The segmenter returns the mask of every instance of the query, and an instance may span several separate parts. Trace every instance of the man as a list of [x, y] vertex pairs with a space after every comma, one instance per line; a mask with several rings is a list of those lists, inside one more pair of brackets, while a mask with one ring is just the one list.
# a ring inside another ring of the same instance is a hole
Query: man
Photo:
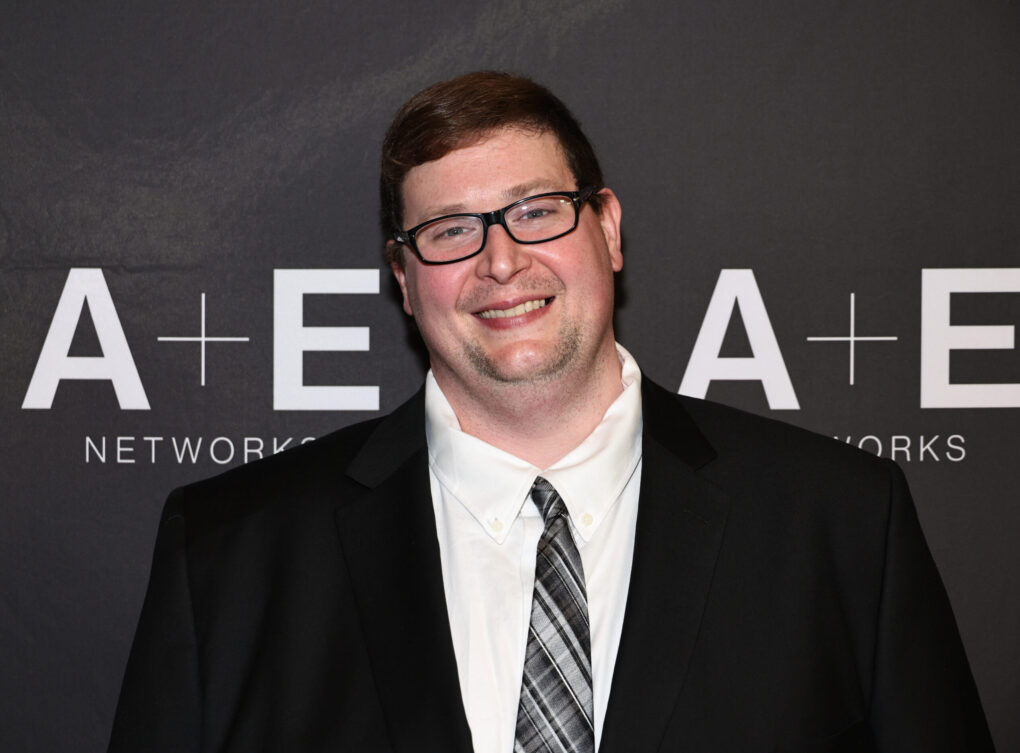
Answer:
[[946, 596], [921, 534], [902, 475], [893, 464], [783, 424], [670, 393], [642, 378], [633, 358], [613, 340], [613, 276], [622, 266], [619, 200], [604, 184], [593, 150], [562, 103], [532, 81], [498, 73], [475, 73], [435, 85], [413, 97], [397, 115], [384, 142], [381, 191], [388, 260], [430, 354], [425, 388], [389, 416], [353, 426], [297, 449], [173, 492], [163, 513], [149, 589], [124, 682], [111, 751], [855, 751], [990, 751], [992, 745]]

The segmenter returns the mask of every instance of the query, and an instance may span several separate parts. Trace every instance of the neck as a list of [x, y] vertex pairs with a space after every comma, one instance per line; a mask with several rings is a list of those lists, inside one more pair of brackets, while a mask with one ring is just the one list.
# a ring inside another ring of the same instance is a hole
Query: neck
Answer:
[[528, 462], [541, 469], [547, 468], [580, 444], [600, 423], [607, 409], [622, 392], [621, 367], [615, 348], [611, 342], [609, 352], [601, 355], [593, 367], [538, 382], [518, 383], [473, 383], [465, 386], [442, 378], [434, 371], [437, 382], [450, 403], [463, 431]]

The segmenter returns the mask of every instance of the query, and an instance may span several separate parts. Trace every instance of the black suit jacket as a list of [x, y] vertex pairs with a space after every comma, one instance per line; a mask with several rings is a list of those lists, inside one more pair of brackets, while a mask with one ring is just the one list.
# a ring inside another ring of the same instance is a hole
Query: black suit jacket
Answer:
[[[810, 751], [979, 752], [993, 747], [946, 596], [924, 540], [902, 475], [894, 464], [784, 424], [667, 392], [644, 380], [643, 468], [631, 585], [600, 753]], [[161, 520], [149, 587], [124, 681], [109, 751], [341, 753], [471, 751], [447, 616], [427, 465], [422, 391], [391, 415], [347, 428], [299, 448], [173, 492]]]

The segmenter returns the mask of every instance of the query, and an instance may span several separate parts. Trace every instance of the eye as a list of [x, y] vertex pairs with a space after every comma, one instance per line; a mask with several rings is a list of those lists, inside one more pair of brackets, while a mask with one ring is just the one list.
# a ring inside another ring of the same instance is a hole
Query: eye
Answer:
[[550, 213], [552, 210], [546, 207], [540, 206], [533, 207], [529, 207], [524, 214], [524, 218], [529, 219], [539, 219]]
[[459, 244], [476, 236], [479, 231], [479, 227], [476, 218], [468, 217], [450, 217], [436, 222], [427, 226], [420, 231], [419, 238], [419, 243], [423, 242], [436, 245], [450, 245]]
[[544, 223], [554, 219], [564, 211], [564, 200], [559, 197], [547, 197], [523, 203], [514, 208], [509, 221], [515, 224], [527, 224]]

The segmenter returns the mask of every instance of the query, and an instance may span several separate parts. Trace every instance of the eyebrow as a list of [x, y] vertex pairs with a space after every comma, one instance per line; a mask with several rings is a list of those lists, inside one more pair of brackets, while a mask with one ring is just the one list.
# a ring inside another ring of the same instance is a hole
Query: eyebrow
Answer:
[[[548, 179], [538, 179], [515, 185], [500, 191], [500, 198], [508, 203], [512, 203], [518, 200], [535, 194], [559, 190]], [[434, 218], [456, 213], [468, 213], [469, 211], [463, 203], [455, 203], [430, 208], [424, 213], [420, 222], [424, 222]], [[568, 187], [561, 190], [572, 190]]]

